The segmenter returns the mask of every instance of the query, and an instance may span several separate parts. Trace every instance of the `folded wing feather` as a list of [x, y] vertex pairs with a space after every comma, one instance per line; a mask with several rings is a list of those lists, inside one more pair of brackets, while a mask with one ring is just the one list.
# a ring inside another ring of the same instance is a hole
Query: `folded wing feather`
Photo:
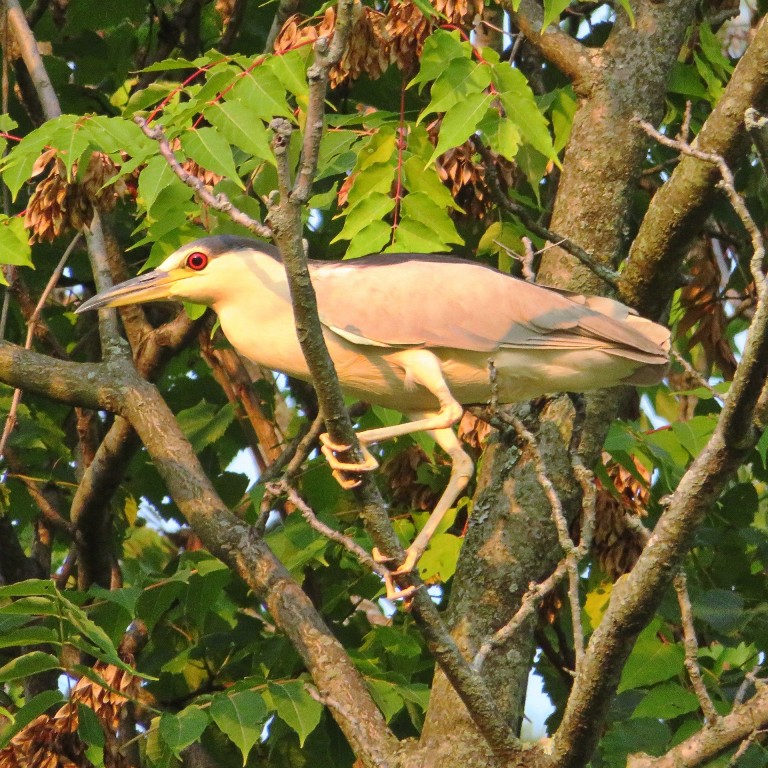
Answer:
[[[491, 352], [501, 347], [555, 349], [604, 349], [609, 353], [657, 366], [666, 363], [669, 346], [668, 330], [641, 317], [617, 301], [600, 297], [588, 297], [552, 290], [517, 279], [489, 267], [472, 262], [446, 257], [401, 254], [372, 257], [351, 262], [311, 262], [311, 275], [317, 294], [321, 323], [354, 343], [390, 347], [439, 347]], [[362, 310], [359, 303], [346, 300], [356, 293], [367, 297]]]

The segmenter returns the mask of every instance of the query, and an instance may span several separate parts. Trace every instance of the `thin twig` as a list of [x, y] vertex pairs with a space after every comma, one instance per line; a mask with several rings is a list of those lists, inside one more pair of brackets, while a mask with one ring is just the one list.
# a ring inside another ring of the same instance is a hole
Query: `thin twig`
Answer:
[[273, 235], [271, 228], [250, 216], [235, 206], [224, 193], [213, 194], [206, 186], [201, 179], [185, 170], [176, 158], [167, 138], [159, 126], [151, 127], [144, 118], [138, 116], [133, 119], [147, 137], [157, 142], [161, 154], [173, 171], [183, 183], [195, 190], [198, 196], [204, 204], [227, 215], [235, 222], [245, 227], [258, 236], [264, 239], [272, 239]]
[[575, 659], [577, 671], [584, 656], [584, 636], [581, 618], [581, 606], [579, 592], [579, 564], [590, 548], [594, 529], [596, 493], [593, 474], [588, 470], [575, 452], [571, 454], [572, 467], [583, 493], [583, 519], [580, 544], [576, 546], [570, 536], [561, 501], [547, 473], [543, 458], [533, 435], [525, 426], [519, 418], [511, 414], [503, 413], [500, 418], [512, 425], [528, 449], [537, 479], [550, 504], [560, 544], [566, 554], [548, 578], [538, 584], [532, 583], [522, 599], [520, 607], [514, 616], [490, 638], [482, 643], [471, 664], [475, 670], [480, 671], [490, 651], [505, 644], [548, 594], [568, 575], [569, 583], [568, 595], [571, 609]]
[[705, 684], [698, 661], [698, 646], [693, 619], [692, 608], [687, 586], [686, 574], [681, 570], [674, 579], [674, 586], [676, 591], [681, 614], [685, 658], [684, 662], [691, 684], [698, 699], [707, 726], [711, 726], [717, 723], [719, 716], [710, 697]]
[[558, 535], [558, 540], [563, 551], [567, 556], [576, 548], [570, 536], [567, 521], [563, 510], [562, 503], [552, 482], [547, 473], [546, 467], [535, 437], [532, 432], [526, 428], [521, 419], [512, 414], [504, 414], [503, 418], [511, 424], [520, 438], [524, 443], [531, 457], [535, 474], [538, 482], [545, 494], [550, 505], [553, 519]]
[[669, 354], [673, 359], [683, 367], [686, 372], [699, 386], [708, 390], [713, 396], [716, 399], [722, 403], [724, 399], [723, 395], [716, 390], [681, 354], [674, 349], [671, 349]]
[[734, 706], [738, 705], [743, 703], [750, 688], [752, 687], [756, 687], [761, 684], [764, 684], [764, 681], [759, 681], [757, 676], [762, 668], [762, 664], [756, 664], [745, 676], [745, 677], [738, 689], [734, 698]]
[[[49, 295], [56, 285], [72, 252], [80, 240], [81, 234], [77, 233], [64, 252], [47, 283], [27, 324], [27, 333], [24, 348], [30, 350], [36, 326]], [[15, 389], [11, 404], [0, 440], [0, 459], [4, 455], [6, 444], [16, 423], [16, 416], [21, 398], [21, 389]]]
[[548, 578], [539, 583], [532, 582], [522, 599], [520, 607], [513, 617], [493, 635], [482, 643], [472, 662], [472, 666], [475, 671], [480, 672], [487, 657], [491, 651], [506, 644], [519, 628], [531, 615], [541, 602], [545, 596], [554, 590], [568, 572], [567, 561], [562, 559]]
[[495, 202], [504, 210], [520, 219], [524, 226], [534, 234], [558, 245], [561, 248], [572, 255], [610, 286], [614, 288], [618, 285], [619, 273], [599, 263], [584, 249], [569, 239], [544, 227], [534, 220], [523, 206], [516, 203], [507, 196], [502, 189], [499, 180], [493, 155], [478, 136], [472, 136], [470, 139], [475, 149], [483, 158], [485, 170], [485, 178]]
[[751, 107], [745, 111], [745, 125], [756, 150], [762, 165], [764, 173], [768, 173], [768, 118], [762, 115], [755, 109]]
[[368, 552], [350, 537], [330, 527], [318, 519], [311, 507], [303, 500], [294, 487], [284, 480], [267, 484], [267, 490], [271, 496], [285, 495], [288, 499], [299, 511], [310, 526], [324, 537], [340, 545], [356, 558], [360, 563], [368, 568], [384, 579], [390, 579], [390, 572], [386, 567], [374, 560]]
[[533, 265], [535, 256], [532, 242], [529, 237], [524, 236], [521, 238], [524, 248], [524, 253], [522, 259], [522, 274], [524, 279], [529, 282], [535, 282], [536, 278], [536, 274]]
[[743, 740], [727, 764], [725, 768], [735, 768], [738, 766], [741, 759], [747, 751], [759, 737], [765, 735], [767, 731], [763, 729], [755, 729]]

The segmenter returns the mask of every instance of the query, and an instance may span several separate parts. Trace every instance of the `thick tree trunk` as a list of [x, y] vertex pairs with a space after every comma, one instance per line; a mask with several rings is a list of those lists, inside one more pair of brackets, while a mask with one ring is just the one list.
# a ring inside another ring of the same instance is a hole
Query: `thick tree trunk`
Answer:
[[[666, 82], [695, 7], [691, 0], [677, 0], [660, 4], [646, 1], [634, 4], [636, 27], [620, 14], [611, 37], [601, 51], [585, 53], [595, 65], [588, 79], [579, 83], [581, 99], [566, 155], [550, 228], [578, 243], [603, 264], [615, 265], [627, 252], [632, 198], [648, 139], [630, 120], [636, 115], [655, 121], [661, 114]], [[548, 502], [536, 479], [531, 461], [512, 446], [497, 444], [488, 449], [482, 463], [471, 521], [454, 581], [449, 611], [453, 635], [469, 659], [484, 640], [515, 615], [531, 580], [540, 581], [550, 573], [562, 557]], [[438, 670], [419, 751], [420, 765], [442, 768], [498, 765], [456, 695]], [[535, 648], [533, 621], [524, 622], [507, 646], [489, 656], [483, 669], [505, 719], [519, 732], [524, 707], [528, 673]], [[540, 448], [567, 515], [573, 518], [580, 506], [580, 493], [570, 471], [568, 452], [573, 413], [568, 400], [557, 400], [542, 410], [536, 435]], [[564, 251], [553, 247], [546, 252], [539, 275], [540, 282], [590, 293], [606, 293], [606, 284]], [[621, 390], [590, 396], [580, 453], [589, 466], [597, 460], [606, 430], [616, 412]], [[547, 758], [521, 748], [520, 765], [534, 766]]]

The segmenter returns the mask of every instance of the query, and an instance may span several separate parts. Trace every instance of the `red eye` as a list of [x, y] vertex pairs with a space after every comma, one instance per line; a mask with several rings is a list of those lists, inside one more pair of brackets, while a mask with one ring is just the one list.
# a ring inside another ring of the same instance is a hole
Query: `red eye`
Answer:
[[195, 271], [202, 271], [207, 265], [209, 260], [208, 255], [202, 252], [193, 252], [187, 257], [186, 264], [187, 267]]

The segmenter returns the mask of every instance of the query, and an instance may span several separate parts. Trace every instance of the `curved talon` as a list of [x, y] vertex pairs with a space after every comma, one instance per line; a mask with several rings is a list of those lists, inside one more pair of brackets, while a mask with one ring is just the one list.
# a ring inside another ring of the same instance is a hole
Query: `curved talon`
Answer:
[[322, 433], [319, 437], [322, 444], [321, 450], [325, 453], [325, 448], [333, 452], [343, 452], [350, 449], [352, 445], [346, 445], [334, 443], [330, 438], [329, 433]]
[[379, 548], [374, 546], [371, 551], [372, 556], [373, 560], [377, 563], [382, 564], [393, 561], [393, 558], [388, 556], [384, 555]]
[[[346, 478], [343, 483], [336, 474], [340, 472], [365, 472], [372, 471], [378, 468], [379, 463], [362, 444], [360, 447], [364, 459], [363, 463], [343, 462], [336, 457], [336, 452], [342, 452], [347, 450], [352, 446], [346, 445], [340, 445], [333, 443], [327, 433], [320, 434], [321, 447], [321, 451], [325, 457], [334, 473], [334, 477], [345, 487]], [[360, 481], [355, 481], [356, 485]]]
[[332, 475], [339, 485], [345, 490], [350, 490], [359, 486], [363, 482], [358, 478], [349, 478], [344, 475], [342, 471], [337, 470], [333, 470]]

